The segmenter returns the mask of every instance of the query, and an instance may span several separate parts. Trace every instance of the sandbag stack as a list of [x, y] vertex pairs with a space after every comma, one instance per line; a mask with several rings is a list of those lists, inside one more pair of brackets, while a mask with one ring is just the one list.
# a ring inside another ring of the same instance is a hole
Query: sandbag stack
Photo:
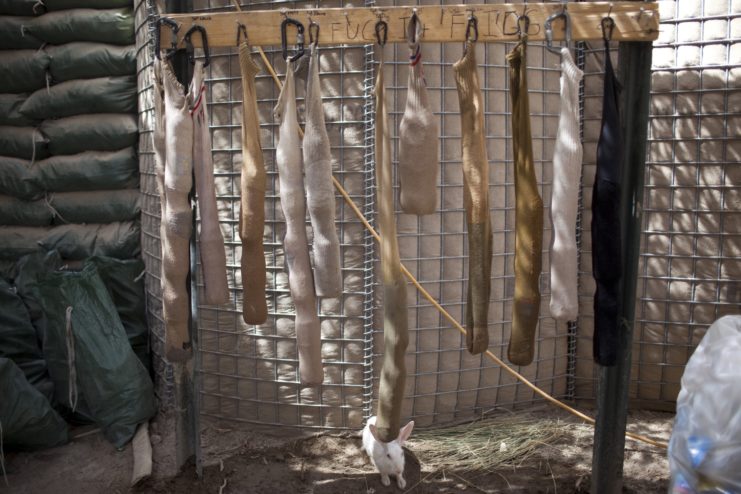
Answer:
[[131, 0], [22, 0], [0, 2], [0, 188], [0, 258], [11, 261], [40, 249], [58, 249], [66, 259], [81, 260], [94, 255], [129, 258], [139, 256], [140, 246], [137, 142], [138, 138], [137, 112], [136, 53], [134, 42], [134, 16]]

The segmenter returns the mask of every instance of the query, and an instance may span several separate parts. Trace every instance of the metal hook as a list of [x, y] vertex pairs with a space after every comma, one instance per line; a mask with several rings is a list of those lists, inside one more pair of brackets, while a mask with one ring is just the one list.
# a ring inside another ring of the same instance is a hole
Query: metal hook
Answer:
[[382, 47], [386, 44], [388, 36], [388, 26], [387, 22], [380, 18], [376, 23], [375, 28], [376, 36], [378, 44]]
[[[299, 59], [304, 53], [304, 27], [302, 23], [286, 16], [281, 24], [281, 33], [282, 53], [284, 60], [293, 62]], [[288, 55], [287, 40], [287, 29], [288, 25], [292, 25], [296, 27], [297, 31], [297, 53], [289, 59]]]
[[616, 25], [614, 19], [608, 16], [601, 20], [601, 27], [603, 36], [603, 40], [607, 42], [611, 41], [614, 29]]
[[309, 29], [308, 27], [310, 44], [314, 46], [318, 46], [319, 39], [320, 27], [318, 23], [314, 21], [310, 16], [309, 19]]
[[[479, 34], [478, 29], [478, 21], [475, 15], [472, 12], [469, 16], [465, 34], [466, 42], [470, 41], [475, 43], [478, 39]], [[473, 29], [473, 37], [471, 37], [471, 32]]]
[[[528, 15], [524, 14], [517, 17], [517, 33], [521, 39], [527, 36], [529, 30], [530, 24], [530, 19]], [[524, 31], [523, 28], [523, 21], [524, 23]]]
[[210, 56], [207, 35], [206, 29], [202, 26], [198, 25], [192, 25], [184, 36], [184, 40], [190, 63], [195, 65], [194, 48], [191, 39], [193, 33], [197, 32], [200, 33], [202, 40], [202, 46], [204, 53], [205, 62], [204, 63], [204, 68], [208, 66], [210, 62]]
[[418, 42], [417, 33], [417, 25], [421, 23], [418, 16], [416, 7], [415, 9], [414, 7], [412, 15], [409, 21], [407, 33], [407, 38], [408, 42], [413, 44]]
[[171, 28], [172, 32], [171, 48], [166, 54], [166, 59], [168, 59], [174, 54], [177, 49], [177, 34], [179, 30], [179, 25], [171, 19], [166, 17], [161, 17], [156, 21], [155, 40], [155, 55], [157, 59], [161, 59], [160, 49], [161, 51], [161, 41], [160, 30], [162, 25], [165, 24]]
[[239, 46], [240, 44], [241, 36], [245, 36], [244, 37], [245, 42], [248, 42], [248, 36], [246, 26], [242, 23], [236, 20], [237, 24], [237, 28], [236, 45]]
[[571, 21], [566, 6], [562, 4], [562, 11], [553, 14], [547, 18], [544, 25], [546, 41], [546, 48], [553, 53], [560, 54], [560, 50], [553, 47], [553, 29], [552, 22], [560, 18], [563, 19], [564, 25], [566, 47], [568, 47], [571, 41]]

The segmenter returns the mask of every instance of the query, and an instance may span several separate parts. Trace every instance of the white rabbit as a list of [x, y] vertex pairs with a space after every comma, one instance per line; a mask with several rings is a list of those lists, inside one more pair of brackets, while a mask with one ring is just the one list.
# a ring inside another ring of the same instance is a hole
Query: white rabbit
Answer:
[[371, 416], [363, 430], [363, 448], [380, 474], [382, 484], [386, 486], [390, 485], [390, 480], [389, 475], [396, 476], [398, 488], [404, 489], [407, 483], [403, 477], [405, 460], [404, 453], [402, 447], [404, 443], [410, 436], [415, 422], [411, 421], [400, 430], [399, 435], [396, 439], [388, 443], [378, 440], [376, 425], [376, 416]]

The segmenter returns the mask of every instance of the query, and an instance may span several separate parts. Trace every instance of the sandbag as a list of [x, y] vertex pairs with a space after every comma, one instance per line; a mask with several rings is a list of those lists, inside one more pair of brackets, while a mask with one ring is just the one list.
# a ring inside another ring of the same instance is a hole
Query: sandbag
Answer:
[[43, 196], [43, 191], [35, 177], [34, 165], [33, 167], [30, 161], [6, 156], [0, 156], [0, 193], [26, 200], [32, 200]]
[[46, 88], [47, 81], [46, 77], [51, 58], [44, 50], [0, 50], [0, 89], [7, 93], [16, 93], [32, 91], [42, 88]]
[[0, 0], [0, 14], [6, 15], [25, 16], [30, 16], [39, 15], [45, 12], [44, 2], [37, 0]]
[[17, 291], [28, 311], [31, 322], [36, 332], [37, 341], [42, 342], [46, 326], [46, 320], [40, 300], [41, 296], [38, 287], [41, 276], [48, 272], [60, 269], [63, 263], [58, 251], [45, 252], [40, 249], [36, 252], [22, 257], [15, 262], [13, 281]]
[[53, 86], [36, 91], [29, 96], [19, 110], [26, 117], [38, 119], [60, 118], [75, 115], [105, 113], [136, 113], [137, 104], [136, 76], [122, 76], [120, 77], [105, 77], [94, 79], [73, 80], [57, 84]]
[[102, 10], [94, 9], [74, 9], [51, 12], [31, 20], [26, 27], [27, 32], [45, 42], [58, 45], [79, 41], [89, 41], [123, 45], [129, 45], [134, 43], [134, 17], [132, 8]]
[[96, 191], [86, 191], [55, 193], [50, 196], [49, 201], [54, 210], [54, 224], [77, 223], [109, 223], [136, 219], [140, 213], [139, 190], [133, 189], [128, 190]]
[[[53, 409], [45, 397], [27, 381], [23, 373], [14, 362], [6, 358], [0, 358], [0, 396], [4, 397], [0, 402], [0, 422], [2, 426], [4, 447], [30, 450], [53, 447], [68, 442], [68, 427], [66, 423]], [[6, 400], [5, 397], [14, 397]]]
[[99, 114], [95, 115], [80, 115], [52, 120], [45, 120], [40, 127], [40, 131], [48, 141], [48, 151], [54, 155], [66, 155], [80, 153], [84, 151], [112, 151], [136, 145], [138, 137], [138, 130], [136, 116], [132, 114]]
[[0, 279], [0, 357], [11, 359], [23, 373], [28, 381], [32, 385], [51, 402], [53, 395], [53, 385], [48, 373], [46, 362], [42, 353], [40, 341], [32, 323], [28, 310], [19, 296], [15, 287], [5, 280]]
[[[43, 347], [58, 400], [74, 409], [76, 404], [75, 396], [83, 397], [97, 425], [103, 429], [104, 436], [118, 448], [123, 447], [134, 435], [137, 425], [150, 419], [157, 412], [152, 382], [145, 368], [133, 353], [115, 307], [94, 263], [87, 263], [81, 271], [59, 271], [47, 274], [40, 284], [41, 301], [48, 320]], [[70, 340], [74, 346], [74, 357], [67, 349]], [[75, 370], [76, 380], [71, 380], [71, 369]]]
[[132, 349], [144, 366], [150, 371], [149, 344], [149, 337], [146, 313], [144, 282], [145, 265], [141, 259], [135, 259], [123, 260], [100, 256], [94, 256], [85, 261], [95, 265], [115, 306]]
[[0, 225], [37, 226], [47, 226], [52, 224], [53, 214], [51, 209], [45, 200], [28, 201], [5, 195], [0, 195]]
[[21, 114], [19, 110], [28, 95], [24, 93], [20, 93], [18, 94], [0, 94], [0, 126], [35, 126], [38, 122]]
[[31, 127], [0, 126], [0, 152], [5, 156], [20, 158], [28, 160], [35, 160], [42, 159], [48, 156], [47, 140], [44, 136], [38, 129]]
[[81, 8], [85, 8], [106, 9], [131, 6], [132, 2], [131, 0], [44, 0], [44, 3], [48, 11], [52, 11]]
[[5, 50], [36, 49], [42, 46], [43, 42], [34, 36], [25, 31], [25, 27], [34, 19], [32, 17], [0, 16], [0, 47]]
[[[39, 187], [47, 191], [60, 192], [82, 190], [101, 190], [138, 188], [139, 183], [138, 162], [134, 147], [129, 147], [116, 151], [87, 151], [73, 155], [53, 156], [37, 162], [34, 167], [34, 177]], [[2, 187], [2, 158], [0, 158], [0, 187]]]
[[49, 72], [55, 82], [66, 81], [76, 79], [85, 79], [109, 76], [120, 76], [136, 74], [136, 45], [123, 46], [88, 42], [75, 42], [57, 46], [50, 46], [45, 49], [51, 57], [49, 68]]
[[91, 224], [85, 225], [73, 224], [49, 227], [0, 226], [0, 259], [16, 260], [28, 254], [57, 250], [63, 258], [73, 260], [82, 260], [93, 255], [100, 255], [119, 258], [133, 258], [140, 254], [140, 226], [137, 222], [128, 221], [105, 224]]

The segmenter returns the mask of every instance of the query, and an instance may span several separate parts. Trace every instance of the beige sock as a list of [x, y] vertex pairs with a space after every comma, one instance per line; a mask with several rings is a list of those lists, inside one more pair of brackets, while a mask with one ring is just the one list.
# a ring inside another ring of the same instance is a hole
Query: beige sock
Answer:
[[243, 99], [242, 148], [241, 199], [241, 212], [239, 229], [242, 245], [241, 267], [243, 291], [243, 319], [248, 324], [263, 324], [267, 318], [266, 285], [266, 264], [263, 243], [264, 226], [265, 220], [264, 207], [266, 184], [266, 175], [262, 148], [260, 142], [260, 130], [257, 112], [257, 94], [255, 84], [255, 75], [259, 72], [259, 68], [252, 59], [249, 45], [245, 42], [239, 47], [239, 56], [242, 78]]
[[406, 372], [404, 360], [408, 342], [406, 283], [401, 270], [395, 222], [393, 194], [393, 180], [390, 142], [383, 76], [383, 48], [381, 48], [381, 59], [375, 86], [376, 106], [375, 137], [375, 150], [377, 185], [377, 198], [379, 210], [378, 221], [381, 239], [381, 267], [383, 291], [384, 330], [384, 357], [380, 376], [379, 395], [376, 426], [380, 440], [386, 442], [396, 439], [399, 433], [401, 417], [401, 408], [404, 395]]
[[226, 269], [226, 259], [223, 235], [220, 226], [215, 193], [214, 170], [211, 152], [211, 142], [207, 116], [206, 91], [203, 62], [199, 60], [195, 62], [193, 78], [189, 90], [190, 96], [191, 114], [193, 121], [193, 163], [200, 220], [199, 245], [204, 287], [204, 299], [207, 304], [219, 305], [227, 303], [230, 297]]
[[464, 204], [466, 211], [469, 254], [469, 275], [466, 310], [466, 341], [469, 352], [473, 354], [483, 353], [487, 348], [489, 340], [488, 329], [488, 318], [493, 240], [490, 219], [488, 195], [489, 170], [484, 132], [483, 109], [483, 100], [479, 84], [474, 44], [468, 41], [464, 56], [453, 67], [458, 93], [461, 116], [461, 136], [464, 188]]
[[289, 286], [296, 312], [295, 324], [299, 361], [299, 372], [302, 385], [320, 385], [323, 380], [323, 371], [321, 359], [321, 332], [308, 249], [305, 221], [306, 214], [304, 185], [295, 93], [294, 67], [289, 63], [284, 84], [274, 111], [276, 119], [279, 123], [278, 143], [276, 149], [276, 161], [279, 178], [280, 200], [286, 224], [286, 234], [283, 242], [289, 281]]
[[340, 264], [340, 247], [335, 225], [335, 198], [332, 180], [332, 165], [329, 139], [326, 128], [320, 88], [319, 67], [319, 52], [316, 46], [311, 47], [305, 104], [306, 123], [303, 144], [303, 155], [306, 183], [308, 208], [313, 231], [314, 281], [317, 295], [321, 297], [339, 297], [342, 291], [342, 278]]
[[423, 71], [420, 40], [423, 32], [423, 25], [419, 21], [413, 24], [408, 22], [408, 31], [416, 28], [416, 33], [408, 32], [406, 38], [417, 40], [409, 43], [411, 56], [410, 61], [407, 100], [399, 131], [399, 163], [398, 167], [401, 209], [406, 213], [421, 215], [433, 213], [436, 208], [438, 192], [437, 190], [439, 163], [438, 153], [439, 139], [438, 125], [429, 100]]

